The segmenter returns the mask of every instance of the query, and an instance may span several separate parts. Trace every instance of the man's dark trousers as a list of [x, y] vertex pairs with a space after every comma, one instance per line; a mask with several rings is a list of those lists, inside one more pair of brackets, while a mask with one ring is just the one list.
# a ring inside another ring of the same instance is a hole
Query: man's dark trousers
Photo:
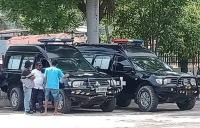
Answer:
[[41, 112], [45, 111], [44, 110], [43, 102], [44, 100], [44, 93], [43, 89], [37, 89], [33, 88], [32, 91], [32, 107], [33, 111], [36, 111], [36, 104], [38, 100], [40, 111]]

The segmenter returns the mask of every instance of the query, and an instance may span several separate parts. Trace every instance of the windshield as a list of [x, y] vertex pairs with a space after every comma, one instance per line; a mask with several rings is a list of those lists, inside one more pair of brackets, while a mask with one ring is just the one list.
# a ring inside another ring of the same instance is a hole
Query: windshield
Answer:
[[83, 58], [59, 58], [58, 61], [58, 66], [56, 66], [64, 71], [72, 71], [70, 72], [77, 71], [95, 71], [95, 69]]
[[132, 62], [133, 62], [137, 69], [137, 70], [154, 71], [162, 71], [160, 70], [165, 71], [174, 71], [169, 67], [171, 66], [169, 66], [165, 63], [159, 59], [154, 57], [131, 57]]

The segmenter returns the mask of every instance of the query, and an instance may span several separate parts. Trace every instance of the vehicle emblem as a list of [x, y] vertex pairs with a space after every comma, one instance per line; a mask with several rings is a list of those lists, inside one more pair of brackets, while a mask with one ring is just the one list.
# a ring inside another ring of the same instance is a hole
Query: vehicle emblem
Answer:
[[97, 86], [100, 86], [99, 82], [97, 80], [95, 85]]

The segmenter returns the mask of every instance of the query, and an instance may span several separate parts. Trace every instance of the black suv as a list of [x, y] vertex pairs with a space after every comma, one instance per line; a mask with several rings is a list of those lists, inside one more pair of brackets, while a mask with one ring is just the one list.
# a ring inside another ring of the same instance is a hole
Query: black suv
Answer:
[[[14, 45], [9, 47], [4, 58], [3, 67], [1, 71], [1, 82], [0, 86], [2, 90], [7, 93], [13, 110], [19, 110], [23, 109], [23, 95], [22, 84], [20, 81], [21, 73], [25, 63], [28, 60], [34, 63], [33, 64], [32, 69], [34, 69], [35, 64], [37, 61], [41, 61], [43, 65], [44, 69], [50, 66], [51, 59], [58, 59], [58, 68], [62, 69], [63, 72], [70, 74], [69, 78], [60, 80], [60, 95], [59, 110], [63, 113], [68, 113], [72, 106], [80, 106], [84, 108], [90, 108], [96, 105], [100, 105], [101, 111], [110, 112], [115, 109], [116, 101], [115, 97], [122, 89], [121, 83], [119, 78], [113, 78], [109, 76], [104, 73], [97, 72], [95, 68], [89, 63], [85, 59], [82, 55], [75, 47], [63, 44], [50, 44], [50, 42], [66, 42], [73, 41], [70, 39], [64, 39], [60, 40], [50, 39], [39, 39], [44, 44], [38, 45]], [[49, 100], [53, 102], [53, 97]]]
[[[176, 103], [178, 107], [182, 110], [190, 110], [195, 106], [196, 98], [199, 94], [199, 90], [197, 85], [196, 78], [185, 73], [180, 73], [176, 72], [168, 65], [162, 61], [153, 53], [146, 48], [141, 45], [143, 41], [141, 40], [135, 40], [117, 39], [112, 41], [116, 44], [82, 44], [75, 46], [93, 66], [100, 71], [104, 72], [114, 77], [123, 77], [123, 79], [126, 83], [121, 93], [117, 97], [117, 103], [116, 103], [118, 107], [127, 107], [131, 104], [131, 99], [135, 100], [142, 112], [143, 111], [155, 111], [159, 103]], [[131, 41], [131, 44], [127, 43]]]

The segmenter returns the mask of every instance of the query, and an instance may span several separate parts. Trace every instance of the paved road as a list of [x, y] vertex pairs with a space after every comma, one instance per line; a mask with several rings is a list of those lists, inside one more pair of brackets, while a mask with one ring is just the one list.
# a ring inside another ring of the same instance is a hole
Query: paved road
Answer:
[[51, 108], [48, 115], [49, 116], [42, 116], [38, 113], [30, 116], [29, 115], [25, 115], [21, 112], [12, 111], [11, 108], [0, 108], [0, 126], [3, 128], [42, 128], [53, 128], [51, 127], [60, 128], [126, 128], [183, 128], [189, 128], [187, 127], [196, 128], [200, 128], [200, 101], [198, 101], [194, 109], [190, 111], [181, 111], [177, 108], [175, 104], [165, 104], [159, 105], [157, 111], [152, 113], [148, 113], [140, 112], [137, 107], [133, 102], [130, 107], [126, 108], [117, 108], [114, 112], [108, 113], [101, 112], [98, 107], [91, 110], [75, 108], [72, 110], [70, 114], [65, 114], [61, 116], [54, 116]]

